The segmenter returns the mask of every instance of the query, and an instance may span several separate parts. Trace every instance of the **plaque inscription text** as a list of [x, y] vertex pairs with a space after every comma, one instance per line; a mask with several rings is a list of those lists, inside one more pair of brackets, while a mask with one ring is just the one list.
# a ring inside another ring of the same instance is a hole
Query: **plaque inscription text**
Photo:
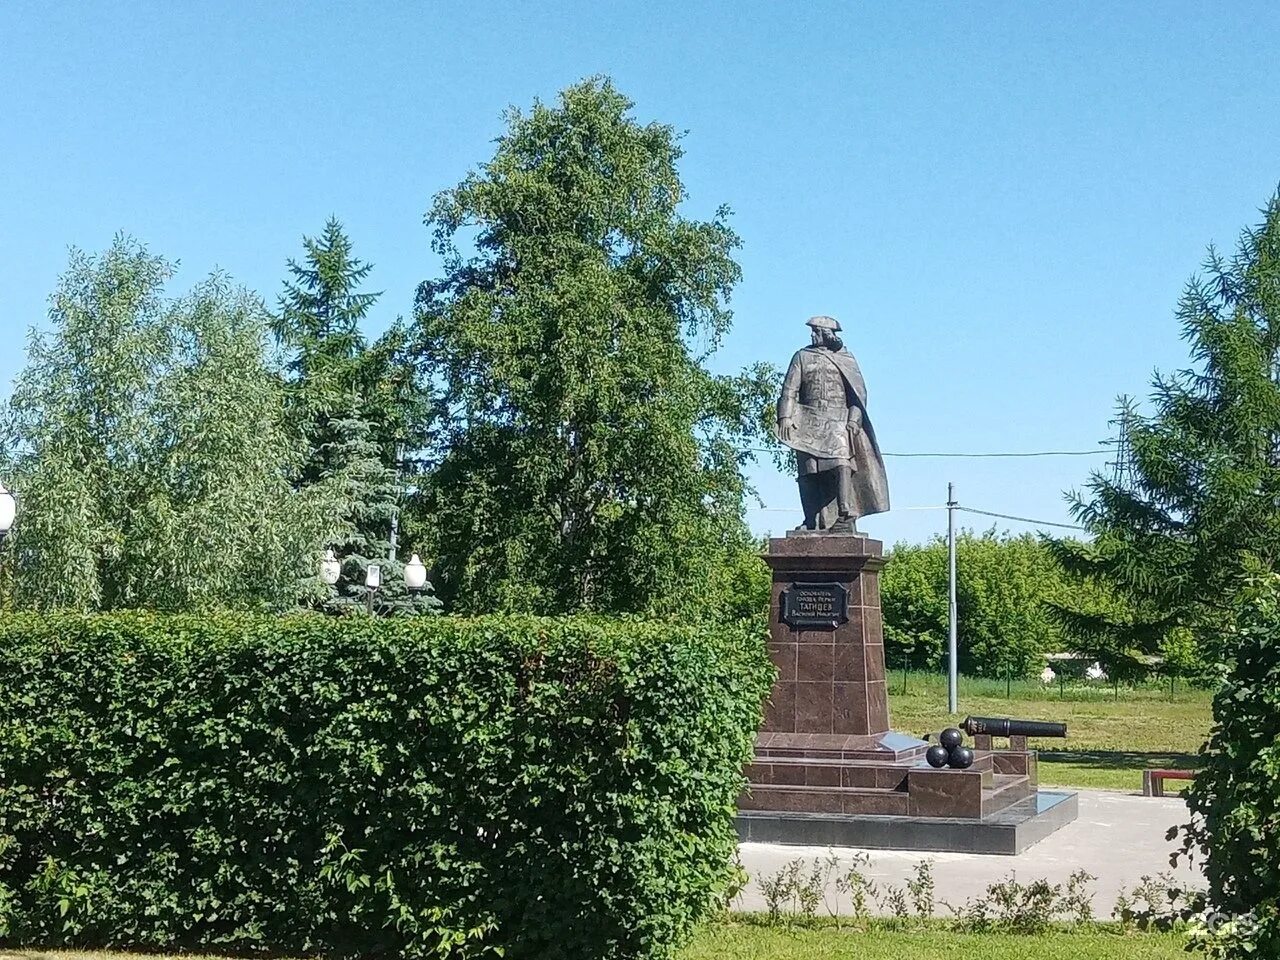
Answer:
[[844, 585], [837, 583], [807, 583], [795, 582], [781, 593], [781, 620], [793, 628], [836, 627], [848, 621], [847, 604], [847, 591]]

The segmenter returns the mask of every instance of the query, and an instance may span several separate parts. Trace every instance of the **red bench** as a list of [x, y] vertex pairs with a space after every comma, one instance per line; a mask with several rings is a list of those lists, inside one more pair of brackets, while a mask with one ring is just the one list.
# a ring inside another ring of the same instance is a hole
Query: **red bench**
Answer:
[[1171, 769], [1148, 769], [1143, 771], [1143, 796], [1164, 797], [1163, 781], [1168, 779], [1179, 780], [1192, 780], [1194, 776], [1194, 771]]

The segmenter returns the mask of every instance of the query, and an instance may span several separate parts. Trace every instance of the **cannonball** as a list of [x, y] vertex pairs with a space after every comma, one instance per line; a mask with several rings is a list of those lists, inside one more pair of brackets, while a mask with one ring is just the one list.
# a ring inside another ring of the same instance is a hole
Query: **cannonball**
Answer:
[[963, 733], [958, 729], [953, 727], [943, 730], [939, 736], [939, 743], [949, 751], [961, 746], [964, 740]]
[[949, 752], [949, 765], [954, 769], [966, 769], [972, 766], [975, 758], [973, 752], [969, 747], [959, 746]]
[[945, 747], [936, 744], [929, 747], [926, 752], [925, 757], [930, 766], [934, 768], [943, 768], [950, 762], [950, 753]]

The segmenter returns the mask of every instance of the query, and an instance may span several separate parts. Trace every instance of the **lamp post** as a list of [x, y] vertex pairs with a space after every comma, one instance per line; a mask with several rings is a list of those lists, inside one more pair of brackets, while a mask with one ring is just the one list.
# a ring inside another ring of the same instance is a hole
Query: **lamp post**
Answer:
[[369, 564], [366, 569], [365, 585], [366, 589], [367, 611], [370, 616], [374, 616], [374, 598], [381, 586], [381, 566], [374, 564]]
[[16, 518], [17, 508], [17, 501], [15, 495], [0, 483], [0, 541], [1, 543], [10, 531]]
[[[382, 566], [376, 563], [370, 563], [366, 568], [364, 581], [367, 613], [371, 616], [375, 615], [375, 597], [383, 587]], [[404, 586], [411, 591], [416, 592], [426, 587], [427, 571], [418, 554], [414, 553], [409, 562], [404, 565], [403, 572]], [[333, 549], [327, 549], [320, 562], [318, 572], [319, 579], [328, 586], [336, 586], [341, 578], [341, 562], [336, 556]]]

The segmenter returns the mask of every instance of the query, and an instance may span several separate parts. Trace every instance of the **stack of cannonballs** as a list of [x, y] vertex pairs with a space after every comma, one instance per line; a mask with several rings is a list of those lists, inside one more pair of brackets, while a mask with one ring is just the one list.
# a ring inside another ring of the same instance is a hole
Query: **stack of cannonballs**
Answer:
[[947, 728], [939, 734], [938, 743], [928, 748], [925, 757], [930, 766], [937, 768], [950, 767], [954, 769], [966, 769], [973, 765], [974, 759], [973, 750], [963, 745], [964, 735], [958, 728]]

